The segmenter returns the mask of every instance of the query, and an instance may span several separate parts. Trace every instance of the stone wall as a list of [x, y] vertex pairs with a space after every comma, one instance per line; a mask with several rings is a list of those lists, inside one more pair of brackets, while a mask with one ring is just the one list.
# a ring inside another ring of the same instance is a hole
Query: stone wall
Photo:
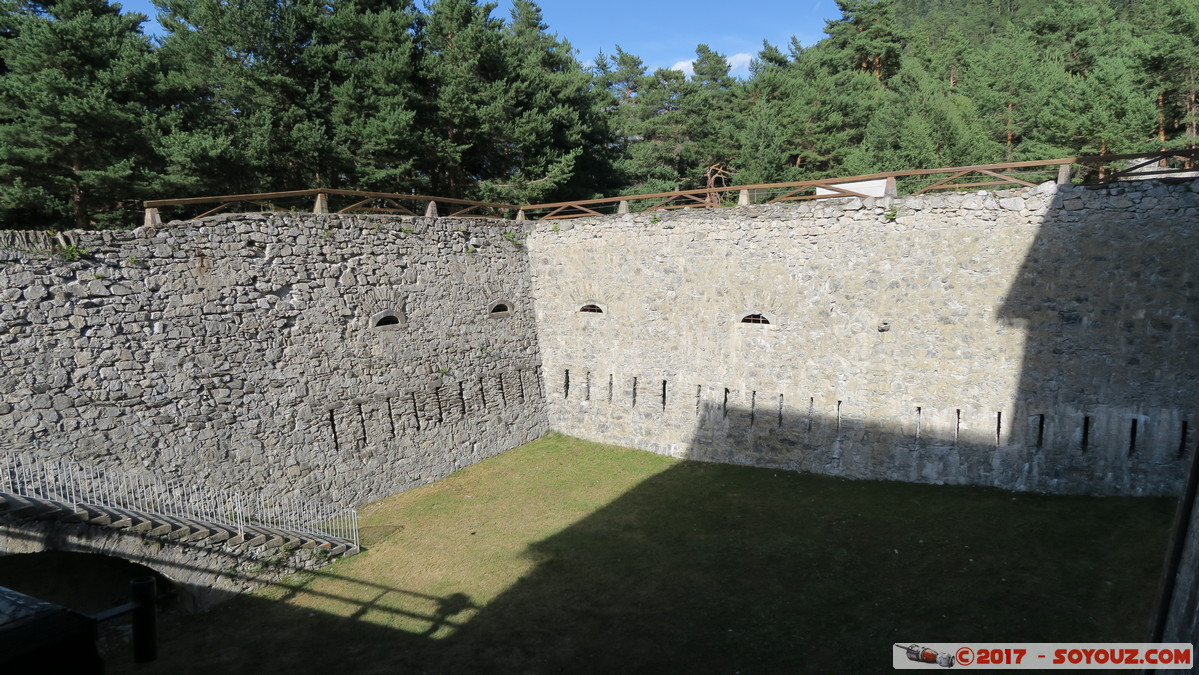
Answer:
[[111, 464], [220, 486], [308, 496], [344, 503], [361, 503], [422, 483], [540, 436], [546, 429], [527, 252], [520, 245], [515, 224], [484, 220], [278, 214], [220, 216], [131, 232], [81, 232], [57, 242], [58, 256], [11, 249], [0, 253], [0, 448], [71, 457], [89, 464]]
[[688, 210], [539, 223], [529, 239], [551, 427], [567, 434], [679, 456], [859, 477], [998, 486], [1011, 489], [1108, 494], [1178, 494], [1194, 445], [1199, 392], [1199, 299], [1194, 274], [1199, 256], [1199, 183], [1138, 182], [1095, 188], [1046, 185], [998, 193], [837, 200], [697, 211]]

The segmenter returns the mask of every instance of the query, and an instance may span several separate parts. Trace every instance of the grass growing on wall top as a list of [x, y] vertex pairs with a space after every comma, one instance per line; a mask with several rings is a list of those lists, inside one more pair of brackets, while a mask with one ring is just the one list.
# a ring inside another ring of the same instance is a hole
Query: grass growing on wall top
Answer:
[[[554, 435], [456, 473], [443, 480], [373, 504], [361, 514], [366, 552], [162, 628], [161, 660], [136, 672], [314, 672], [326, 668], [355, 673], [570, 672], [890, 672], [892, 642], [1109, 642], [1144, 640], [1175, 501], [1167, 499], [1097, 498], [1026, 495], [990, 489], [859, 481], [678, 460]], [[109, 655], [112, 672], [133, 671], [126, 654]]]

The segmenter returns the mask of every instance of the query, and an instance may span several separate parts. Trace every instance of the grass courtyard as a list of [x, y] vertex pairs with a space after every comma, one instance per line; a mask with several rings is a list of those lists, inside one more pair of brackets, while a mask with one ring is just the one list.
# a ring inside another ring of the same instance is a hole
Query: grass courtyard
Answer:
[[203, 614], [165, 617], [160, 629], [160, 659], [135, 667], [124, 647], [106, 655], [109, 672], [162, 673], [627, 673], [889, 673], [894, 642], [1141, 642], [1146, 636], [1175, 503], [1173, 499], [1060, 497], [1013, 493], [992, 489], [859, 481], [680, 460], [554, 435], [463, 470], [443, 480], [372, 504], [361, 512], [364, 553], [236, 599]]

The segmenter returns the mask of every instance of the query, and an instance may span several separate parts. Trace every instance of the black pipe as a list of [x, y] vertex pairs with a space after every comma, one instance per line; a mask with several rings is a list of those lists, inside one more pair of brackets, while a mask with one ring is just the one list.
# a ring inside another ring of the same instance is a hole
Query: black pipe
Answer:
[[132, 613], [132, 632], [134, 652], [134, 662], [139, 663], [147, 663], [155, 660], [157, 656], [157, 603], [156, 580], [153, 576], [134, 578], [130, 583], [131, 599], [134, 606]]

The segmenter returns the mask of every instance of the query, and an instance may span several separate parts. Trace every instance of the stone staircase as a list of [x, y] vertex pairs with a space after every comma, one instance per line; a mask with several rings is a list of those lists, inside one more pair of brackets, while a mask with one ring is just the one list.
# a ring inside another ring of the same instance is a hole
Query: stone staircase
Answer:
[[251, 523], [235, 525], [119, 507], [86, 503], [69, 503], [52, 499], [0, 492], [0, 518], [14, 520], [54, 520], [70, 523], [85, 523], [113, 530], [122, 530], [181, 543], [200, 546], [226, 546], [269, 549], [280, 548], [326, 551], [329, 557], [359, 553], [359, 546], [353, 541], [329, 535], [292, 531]]

